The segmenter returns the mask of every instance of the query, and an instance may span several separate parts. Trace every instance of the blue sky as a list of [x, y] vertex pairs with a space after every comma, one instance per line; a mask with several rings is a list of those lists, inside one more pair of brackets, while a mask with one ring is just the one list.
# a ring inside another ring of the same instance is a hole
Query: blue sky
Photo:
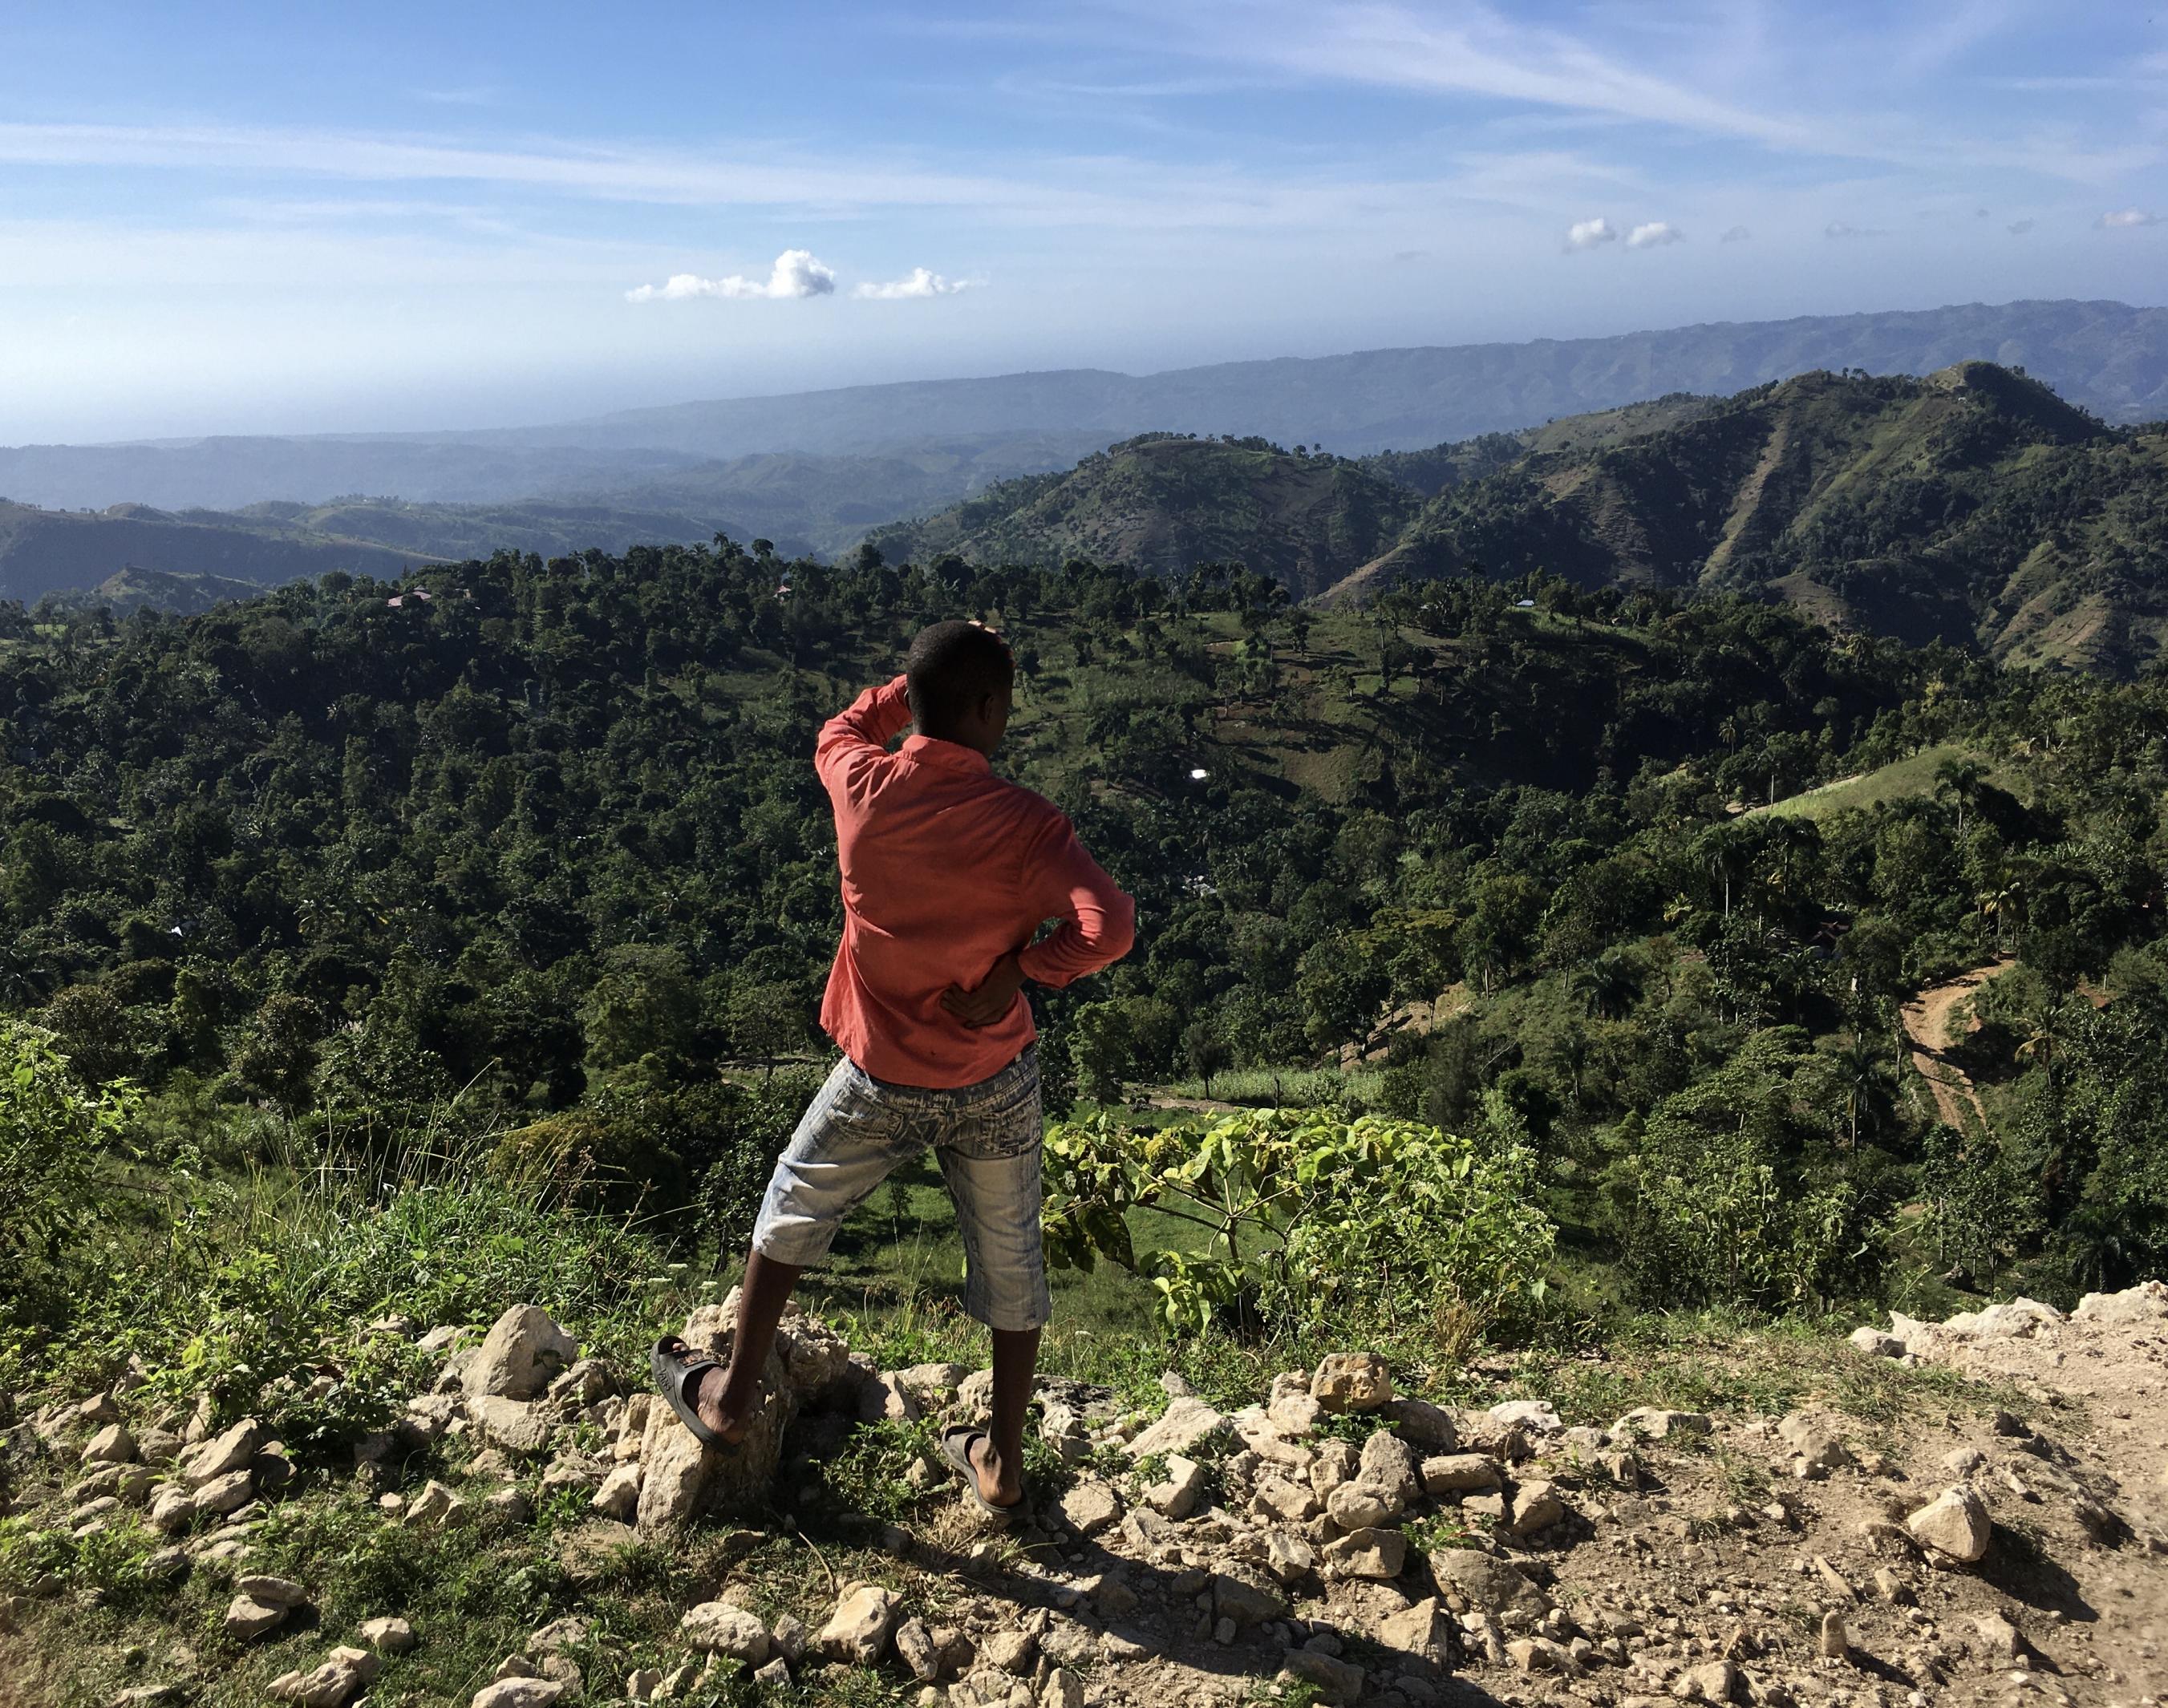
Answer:
[[0, 19], [0, 443], [231, 432], [435, 428], [547, 420], [647, 403], [906, 378], [1087, 365], [1129, 369], [1397, 345], [1597, 334], [1688, 322], [2072, 294], [2168, 302], [2168, 6], [2045, 0], [1666, 0], [1513, 4], [1180, 0], [991, 5], [403, 3], [12, 3]]

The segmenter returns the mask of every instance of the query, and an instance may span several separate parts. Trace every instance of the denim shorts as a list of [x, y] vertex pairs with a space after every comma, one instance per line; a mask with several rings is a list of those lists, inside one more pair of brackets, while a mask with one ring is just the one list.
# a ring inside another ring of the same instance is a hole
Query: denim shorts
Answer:
[[954, 1089], [910, 1087], [875, 1080], [847, 1057], [838, 1064], [802, 1118], [773, 1172], [753, 1233], [753, 1249], [778, 1261], [806, 1266], [824, 1260], [843, 1220], [897, 1167], [933, 1148], [956, 1209], [966, 1254], [965, 1310], [993, 1329], [1037, 1329], [1051, 1317], [1040, 1221], [1043, 1122], [1036, 1046], [1028, 1046], [1007, 1068], [987, 1080]]

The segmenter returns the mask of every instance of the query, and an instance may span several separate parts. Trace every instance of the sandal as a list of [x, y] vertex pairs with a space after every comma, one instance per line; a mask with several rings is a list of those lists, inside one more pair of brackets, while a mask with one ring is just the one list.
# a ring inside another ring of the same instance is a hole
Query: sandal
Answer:
[[699, 1415], [693, 1398], [699, 1379], [709, 1370], [723, 1367], [718, 1360], [693, 1351], [680, 1337], [667, 1334], [657, 1341], [651, 1352], [651, 1369], [657, 1388], [678, 1419], [705, 1450], [732, 1451], [739, 1445], [706, 1424]]
[[986, 1431], [968, 1424], [954, 1424], [943, 1430], [939, 1438], [939, 1451], [945, 1460], [962, 1476], [966, 1493], [984, 1517], [997, 1524], [1010, 1524], [1024, 1509], [1022, 1495], [1016, 1503], [1002, 1505], [986, 1499], [980, 1488], [978, 1470], [970, 1456], [973, 1441], [986, 1437]]

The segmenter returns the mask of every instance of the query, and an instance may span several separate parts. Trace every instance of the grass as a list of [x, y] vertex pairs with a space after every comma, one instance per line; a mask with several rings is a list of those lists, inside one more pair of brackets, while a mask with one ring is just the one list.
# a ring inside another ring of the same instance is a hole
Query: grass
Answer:
[[[1952, 759], [1984, 760], [1985, 756], [1961, 744], [1937, 745], [1868, 772], [1825, 784], [1770, 804], [1750, 809], [1746, 816], [1800, 816], [1820, 821], [1843, 810], [1862, 810], [1887, 802], [1933, 795], [1937, 767]], [[2004, 789], [2012, 788], [2012, 778], [2006, 768], [1990, 768], [1988, 780]]]

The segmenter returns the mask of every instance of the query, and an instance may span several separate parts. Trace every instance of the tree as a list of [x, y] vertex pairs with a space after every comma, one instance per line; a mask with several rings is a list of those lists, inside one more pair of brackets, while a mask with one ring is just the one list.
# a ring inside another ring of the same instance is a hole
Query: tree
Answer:
[[1202, 1016], [1190, 1023], [1182, 1032], [1182, 1043], [1187, 1064], [1202, 1082], [1204, 1098], [1210, 1099], [1214, 1078], [1228, 1066], [1232, 1054], [1229, 1046], [1214, 1021]]
[[1961, 841], [1964, 834], [1966, 807], [1976, 800], [1987, 777], [1986, 768], [1973, 759], [1963, 757], [1950, 757], [1939, 761], [1933, 774], [1936, 798], [1953, 797], [1957, 806], [1957, 831]]

